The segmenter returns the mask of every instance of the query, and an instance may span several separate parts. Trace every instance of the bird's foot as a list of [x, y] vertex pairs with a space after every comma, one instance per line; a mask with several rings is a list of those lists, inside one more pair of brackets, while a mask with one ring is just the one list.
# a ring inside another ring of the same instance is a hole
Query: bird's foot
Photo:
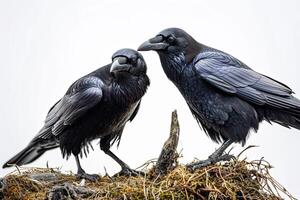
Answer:
[[139, 171], [129, 168], [122, 168], [122, 170], [118, 173], [115, 175], [113, 176], [143, 176], [145, 175], [144, 172]]
[[208, 159], [199, 161], [189, 164], [186, 166], [189, 170], [193, 171], [197, 169], [209, 166], [221, 161], [228, 161], [234, 158], [234, 156], [229, 154], [225, 154], [223, 155], [217, 155], [219, 156], [213, 155], [209, 156], [209, 158]]
[[99, 178], [100, 176], [96, 174], [88, 174], [84, 172], [85, 173], [78, 173], [77, 172], [76, 177], [80, 179], [85, 179], [89, 180], [93, 182], [96, 182]]

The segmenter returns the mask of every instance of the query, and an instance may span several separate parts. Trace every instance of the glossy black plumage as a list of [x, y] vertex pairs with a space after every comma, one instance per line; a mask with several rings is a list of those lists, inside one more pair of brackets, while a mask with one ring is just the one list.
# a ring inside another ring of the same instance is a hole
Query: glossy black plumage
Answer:
[[160, 59], [163, 69], [167, 76], [177, 87], [185, 99], [191, 111], [199, 123], [212, 140], [217, 142], [228, 141], [245, 143], [247, 136], [251, 130], [258, 131], [259, 123], [263, 120], [275, 122], [287, 127], [292, 127], [300, 129], [300, 101], [292, 95], [292, 90], [287, 86], [267, 76], [261, 74], [254, 71], [245, 64], [227, 53], [221, 51], [207, 46], [198, 42], [186, 32], [177, 28], [171, 28], [162, 31], [158, 35], [142, 44], [138, 50], [144, 51], [153, 50], [159, 54]]
[[26, 148], [2, 166], [7, 167], [13, 164], [21, 165], [30, 163], [39, 157], [46, 151], [57, 147], [61, 148], [63, 156], [67, 157], [72, 154], [78, 157], [78, 154], [88, 151], [89, 143], [95, 139], [100, 139], [100, 143], [101, 149], [108, 153], [111, 145], [121, 138], [124, 127], [127, 122], [133, 120], [138, 111], [142, 96], [144, 95], [149, 84], [149, 79], [146, 74], [146, 64], [141, 54], [136, 51], [129, 49], [122, 49], [113, 54], [113, 62], [90, 73], [74, 82], [67, 91], [65, 95], [52, 107], [48, 113], [43, 127]]

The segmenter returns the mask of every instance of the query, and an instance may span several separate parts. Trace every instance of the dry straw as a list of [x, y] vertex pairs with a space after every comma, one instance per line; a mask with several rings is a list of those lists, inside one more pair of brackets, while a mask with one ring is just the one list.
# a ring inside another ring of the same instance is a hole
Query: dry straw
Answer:
[[[235, 160], [221, 164], [214, 165], [191, 172], [184, 167], [180, 165], [163, 176], [155, 176], [153, 166], [145, 176], [131, 177], [120, 176], [116, 177], [103, 176], [96, 182], [85, 181], [84, 186], [80, 186], [80, 180], [77, 180], [75, 176], [61, 173], [58, 169], [22, 168], [6, 176], [4, 179], [5, 186], [2, 191], [3, 199], [46, 199], [53, 187], [61, 185], [65, 188], [66, 192], [64, 196], [68, 199], [287, 199], [295, 199], [269, 174], [270, 164], [263, 159], [249, 162], [245, 160]], [[34, 176], [45, 174], [47, 181], [33, 179]]]

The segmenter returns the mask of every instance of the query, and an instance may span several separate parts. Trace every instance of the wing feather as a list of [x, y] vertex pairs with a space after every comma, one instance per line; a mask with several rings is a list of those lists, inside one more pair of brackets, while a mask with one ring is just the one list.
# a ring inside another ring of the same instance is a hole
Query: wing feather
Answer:
[[201, 78], [209, 83], [213, 86], [229, 94], [237, 96], [247, 101], [257, 105], [266, 105], [285, 110], [300, 115], [300, 101], [296, 98], [292, 96], [293, 91], [287, 86], [277, 81], [262, 74], [255, 72], [244, 64], [228, 54], [221, 52], [205, 52], [199, 54], [195, 59], [193, 63], [195, 71]]
[[64, 97], [53, 106], [48, 113], [46, 118], [44, 127], [41, 130], [37, 137], [46, 138], [59, 135], [67, 126], [71, 125], [79, 118], [83, 115], [91, 108], [101, 101], [103, 95], [102, 86], [103, 88], [103, 83], [99, 78], [95, 77], [83, 77], [75, 82], [68, 90]]

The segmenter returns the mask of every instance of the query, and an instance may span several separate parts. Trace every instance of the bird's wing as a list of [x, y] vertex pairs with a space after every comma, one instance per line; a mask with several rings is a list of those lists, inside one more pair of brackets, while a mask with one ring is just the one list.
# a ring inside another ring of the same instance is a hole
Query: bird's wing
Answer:
[[40, 138], [48, 138], [54, 135], [55, 136], [59, 135], [64, 129], [66, 127], [73, 124], [76, 120], [86, 113], [89, 109], [93, 107], [100, 102], [103, 95], [102, 86], [103, 88], [103, 83], [100, 78], [94, 77], [92, 76], [88, 77], [84, 77], [74, 82], [62, 99], [55, 104], [50, 110], [47, 115], [44, 126], [37, 136]]
[[196, 74], [213, 86], [231, 95], [235, 95], [247, 101], [257, 105], [266, 105], [293, 112], [300, 114], [300, 101], [292, 96], [293, 91], [287, 86], [271, 78], [256, 72], [245, 66], [241, 66], [241, 62], [229, 55], [221, 52], [205, 52], [199, 54], [193, 63], [196, 71]]

